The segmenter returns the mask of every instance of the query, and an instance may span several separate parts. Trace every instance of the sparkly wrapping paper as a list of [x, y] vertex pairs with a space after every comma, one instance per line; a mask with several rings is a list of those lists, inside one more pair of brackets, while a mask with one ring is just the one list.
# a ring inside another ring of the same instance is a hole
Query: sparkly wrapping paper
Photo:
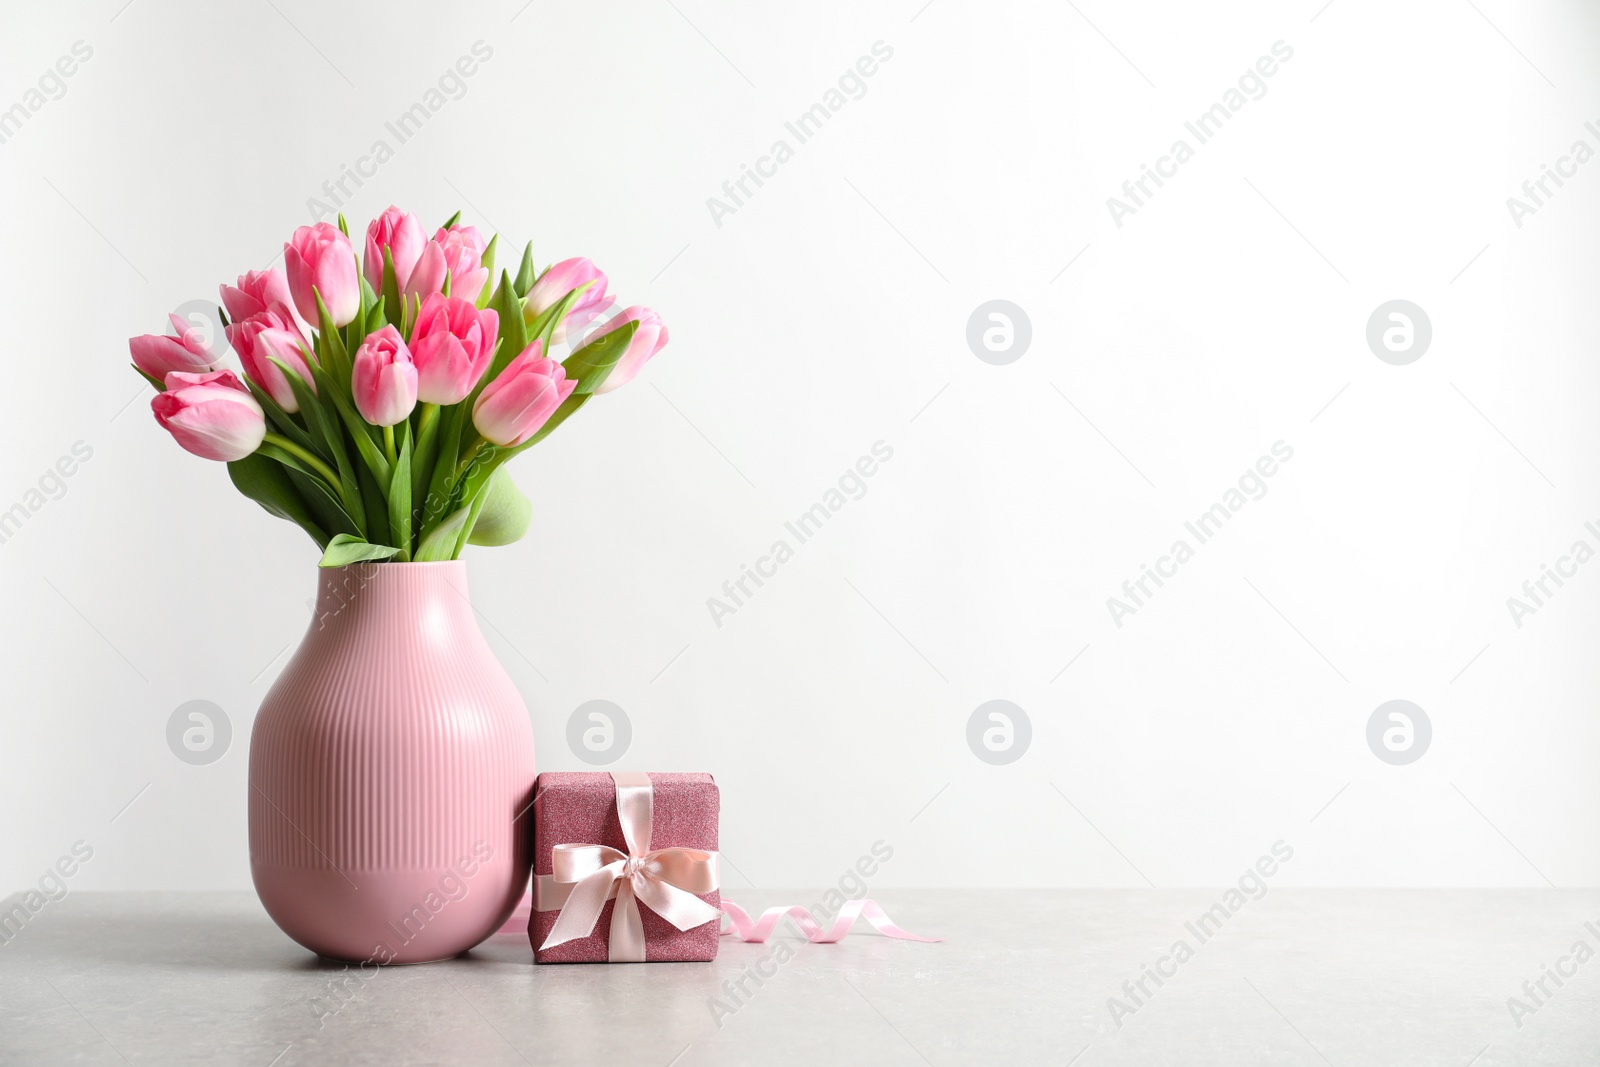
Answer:
[[[618, 818], [615, 783], [608, 772], [549, 772], [538, 775], [533, 819], [535, 878], [552, 874], [552, 850], [558, 844], [599, 844], [628, 851]], [[649, 773], [654, 793], [651, 849], [688, 848], [717, 852], [720, 796], [712, 775], [703, 773]], [[639, 911], [646, 942], [646, 962], [714, 960], [720, 939], [720, 920], [681, 932], [641, 902]], [[607, 901], [592, 934], [548, 949], [539, 948], [554, 926], [559, 911], [532, 911], [529, 932], [537, 963], [608, 963], [610, 922], [616, 901]], [[715, 908], [721, 905], [719, 892], [697, 895]]]

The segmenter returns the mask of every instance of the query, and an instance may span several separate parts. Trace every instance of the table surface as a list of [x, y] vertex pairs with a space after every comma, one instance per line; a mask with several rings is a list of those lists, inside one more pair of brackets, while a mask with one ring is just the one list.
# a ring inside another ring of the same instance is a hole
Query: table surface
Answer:
[[[279, 933], [250, 893], [74, 894], [48, 905], [0, 949], [0, 1064], [162, 1064], [592, 1064], [688, 1067], [710, 1064], [1176, 1064], [1435, 1065], [1600, 1064], [1600, 937], [1600, 890], [1305, 890], [1274, 888], [1205, 929], [1189, 926], [1224, 899], [1221, 890], [883, 890], [876, 897], [909, 931], [946, 937], [939, 945], [889, 940], [864, 925], [838, 945], [806, 945], [786, 922], [771, 944], [747, 944], [728, 937], [713, 964], [535, 966], [526, 937], [502, 934], [452, 962], [361, 972], [317, 959]], [[815, 896], [751, 891], [737, 901], [751, 910]]]

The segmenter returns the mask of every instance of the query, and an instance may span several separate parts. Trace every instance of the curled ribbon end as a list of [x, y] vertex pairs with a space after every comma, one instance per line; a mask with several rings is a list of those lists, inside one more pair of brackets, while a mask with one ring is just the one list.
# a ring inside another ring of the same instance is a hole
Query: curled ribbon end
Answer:
[[869, 897], [849, 901], [841, 908], [831, 927], [825, 931], [808, 910], [798, 905], [773, 907], [763, 912], [759, 920], [753, 920], [743, 907], [723, 898], [721, 908], [732, 924], [732, 928], [722, 931], [724, 936], [735, 935], [747, 942], [764, 943], [770, 938], [779, 920], [789, 915], [811, 943], [835, 943], [847, 935], [858, 918], [864, 918], [885, 937], [928, 943], [938, 943], [944, 939], [917, 935], [905, 930], [894, 923], [880, 905]]

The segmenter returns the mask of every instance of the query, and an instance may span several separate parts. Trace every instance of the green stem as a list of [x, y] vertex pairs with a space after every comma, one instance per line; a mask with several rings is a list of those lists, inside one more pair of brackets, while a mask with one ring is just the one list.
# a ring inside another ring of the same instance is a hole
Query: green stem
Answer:
[[423, 505], [419, 545], [448, 515], [448, 505], [451, 493], [451, 480], [460, 452], [458, 445], [460, 428], [466, 406], [465, 402], [448, 407], [448, 411], [441, 411], [438, 431], [435, 436], [435, 455], [431, 461], [432, 468]]
[[492, 447], [481, 436], [474, 432], [474, 440], [468, 447], [468, 451], [459, 464], [450, 481], [450, 485], [452, 489], [461, 482], [485, 447]]
[[344, 493], [342, 482], [338, 475], [319, 458], [286, 437], [270, 432], [263, 437], [264, 442], [271, 444], [294, 456], [304, 462], [322, 476], [338, 494], [348, 508], [350, 502]]
[[488, 488], [486, 484], [480, 486], [476, 494], [468, 504], [469, 510], [451, 559], [459, 559], [467, 546], [479, 515], [485, 504], [488, 493]]
[[391, 425], [383, 427], [383, 436], [386, 455], [391, 468], [397, 463], [398, 459], [395, 441], [394, 427]]
[[414, 508], [426, 517], [426, 493], [429, 486], [435, 461], [436, 437], [440, 422], [438, 404], [424, 403], [420, 405], [417, 425], [413, 437], [414, 443], [412, 461], [412, 496]]
[[433, 431], [438, 419], [440, 409], [438, 404], [423, 402], [420, 407], [419, 419], [416, 430], [416, 438], [419, 442], [426, 439], [427, 435]]

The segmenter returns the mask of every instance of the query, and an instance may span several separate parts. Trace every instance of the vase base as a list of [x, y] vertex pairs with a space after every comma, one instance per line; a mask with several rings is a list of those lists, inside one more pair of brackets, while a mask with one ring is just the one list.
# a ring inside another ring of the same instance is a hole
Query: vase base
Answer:
[[[465, 957], [469, 954], [471, 950], [467, 950], [454, 955], [444, 956], [434, 959], [399, 960], [389, 963], [378, 964], [384, 967], [398, 967], [421, 966], [437, 963], [447, 962]], [[319, 953], [314, 953], [319, 961], [342, 966], [360, 966], [373, 963], [373, 959], [361, 960], [351, 958], [346, 959]]]
[[498, 931], [521, 899], [529, 875], [519, 856], [503, 855], [480, 864], [469, 880], [433, 870], [338, 871], [278, 866], [257, 861], [251, 865], [257, 893], [268, 914], [286, 934], [319, 957], [343, 964], [382, 966], [439, 962], [460, 956]]

